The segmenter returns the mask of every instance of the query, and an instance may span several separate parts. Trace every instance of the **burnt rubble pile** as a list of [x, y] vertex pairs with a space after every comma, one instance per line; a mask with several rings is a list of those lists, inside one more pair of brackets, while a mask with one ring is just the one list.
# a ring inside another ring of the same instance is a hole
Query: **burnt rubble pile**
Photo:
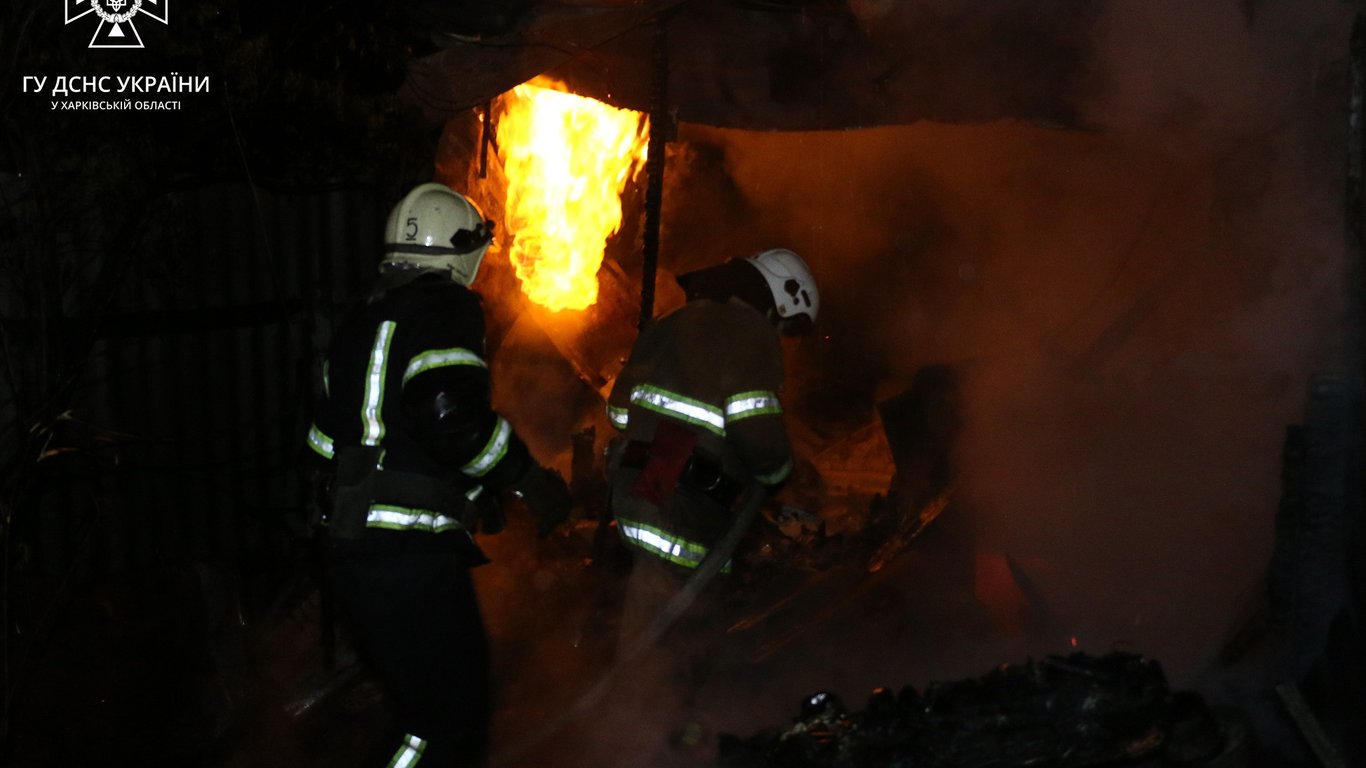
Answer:
[[800, 715], [787, 731], [765, 731], [747, 739], [723, 734], [719, 744], [719, 764], [731, 768], [972, 768], [1028, 765], [1064, 768], [1127, 764], [1188, 766], [1205, 764], [1224, 750], [1227, 740], [1220, 724], [1197, 693], [1171, 691], [1157, 661], [1135, 654], [1117, 652], [1098, 657], [1080, 653], [1000, 667], [977, 679], [930, 684], [921, 695], [908, 686], [895, 693], [882, 687], [872, 692], [864, 710], [850, 713], [835, 694], [821, 691], [804, 699]]

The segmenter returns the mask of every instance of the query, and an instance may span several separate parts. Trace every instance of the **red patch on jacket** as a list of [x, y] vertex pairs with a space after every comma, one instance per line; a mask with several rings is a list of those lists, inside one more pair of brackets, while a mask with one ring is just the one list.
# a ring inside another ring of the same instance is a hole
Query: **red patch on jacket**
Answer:
[[632, 495], [661, 507], [669, 500], [683, 471], [692, 457], [697, 440], [696, 433], [671, 420], [663, 420], [658, 425], [650, 447], [649, 456], [630, 490]]

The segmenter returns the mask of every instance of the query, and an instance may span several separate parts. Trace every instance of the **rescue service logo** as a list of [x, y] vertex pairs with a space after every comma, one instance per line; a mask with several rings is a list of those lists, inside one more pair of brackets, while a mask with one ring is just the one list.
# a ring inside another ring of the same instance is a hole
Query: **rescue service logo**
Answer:
[[119, 48], [144, 48], [135, 23], [141, 15], [168, 25], [168, 0], [65, 0], [65, 22], [68, 26], [80, 20], [88, 20], [81, 23], [95, 23], [95, 30], [88, 47], [92, 49]]

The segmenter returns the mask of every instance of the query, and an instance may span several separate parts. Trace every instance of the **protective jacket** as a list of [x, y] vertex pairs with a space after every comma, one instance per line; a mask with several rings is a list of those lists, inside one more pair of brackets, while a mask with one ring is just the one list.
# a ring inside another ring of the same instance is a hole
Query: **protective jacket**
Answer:
[[608, 417], [624, 439], [612, 458], [612, 505], [620, 532], [630, 545], [685, 567], [695, 567], [731, 525], [731, 504], [751, 479], [770, 486], [780, 485], [792, 471], [792, 457], [778, 396], [783, 377], [782, 356], [777, 330], [757, 309], [737, 300], [722, 302], [699, 298], [646, 326], [640, 335], [608, 399]]
[[353, 539], [377, 530], [428, 533], [467, 532], [476, 510], [471, 500], [511, 485], [535, 462], [508, 422], [491, 408], [488, 368], [484, 358], [484, 322], [478, 294], [435, 274], [389, 276], [387, 290], [380, 290], [336, 332], [324, 369], [324, 394], [306, 442], [321, 457], [333, 463], [336, 473], [329, 532], [334, 538]]

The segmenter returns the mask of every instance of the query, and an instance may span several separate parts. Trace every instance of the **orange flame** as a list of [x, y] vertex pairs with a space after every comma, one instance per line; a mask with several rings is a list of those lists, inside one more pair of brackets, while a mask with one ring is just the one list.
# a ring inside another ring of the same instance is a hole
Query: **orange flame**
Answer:
[[584, 309], [597, 301], [597, 273], [603, 258], [607, 239], [620, 228], [622, 217], [621, 196], [627, 182], [643, 167], [647, 143], [644, 116], [566, 92], [563, 84], [544, 77], [519, 85], [505, 96], [496, 134], [508, 182], [506, 204], [507, 227], [513, 237], [509, 257], [524, 292], [533, 301], [551, 310]]

